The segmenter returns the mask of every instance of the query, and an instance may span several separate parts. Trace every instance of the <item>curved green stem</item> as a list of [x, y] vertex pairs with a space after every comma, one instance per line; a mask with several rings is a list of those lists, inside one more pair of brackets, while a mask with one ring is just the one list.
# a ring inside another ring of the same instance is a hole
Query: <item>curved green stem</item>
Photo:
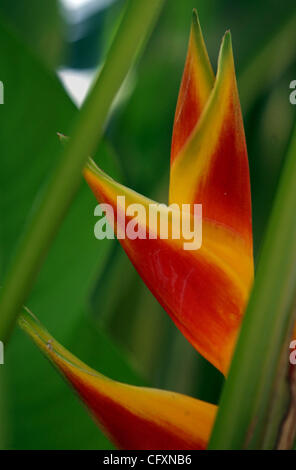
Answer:
[[[272, 430], [267, 429], [269, 414], [274, 411], [274, 403], [281, 398], [278, 393], [280, 382], [284, 380], [282, 363], [283, 357], [287, 369], [289, 361], [289, 340], [295, 320], [296, 277], [296, 128], [295, 127], [270, 220], [259, 263], [255, 282], [226, 384], [223, 391], [220, 405], [209, 448], [218, 449], [266, 448], [267, 444], [264, 436]], [[271, 433], [278, 437], [279, 427], [276, 433], [274, 428]], [[276, 445], [273, 441], [268, 447]], [[280, 403], [276, 403], [278, 410]]]
[[93, 153], [103, 131], [104, 126], [111, 104], [136, 57], [152, 29], [165, 0], [129, 0], [120, 25], [103, 67], [97, 80], [80, 112], [69, 141], [64, 150], [60, 160], [48, 185], [38, 210], [35, 215], [19, 246], [1, 291], [0, 306], [0, 339], [6, 342], [13, 327], [17, 316], [31, 289], [50, 244], [75, 194], [81, 180], [81, 173], [88, 156]]

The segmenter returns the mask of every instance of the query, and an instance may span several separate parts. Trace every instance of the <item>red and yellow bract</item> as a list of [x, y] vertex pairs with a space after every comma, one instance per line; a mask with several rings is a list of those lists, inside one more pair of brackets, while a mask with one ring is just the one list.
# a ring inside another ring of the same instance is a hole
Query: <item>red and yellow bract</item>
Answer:
[[[221, 46], [216, 81], [213, 74], [205, 48], [197, 18], [194, 14], [187, 59], [177, 106], [172, 145], [169, 202], [177, 205], [200, 203], [203, 209], [203, 241], [201, 249], [189, 253], [173, 239], [119, 240], [130, 259], [144, 281], [185, 336], [197, 350], [226, 375], [253, 278], [252, 232], [249, 170], [243, 125], [235, 75], [230, 33], [226, 32]], [[127, 204], [138, 203], [148, 206], [152, 201], [117, 183], [106, 175], [92, 163], [84, 172], [87, 181], [99, 202], [111, 204], [116, 212], [117, 195], [125, 196]], [[147, 221], [143, 221], [145, 231], [152, 230]]]
[[[250, 187], [248, 162], [242, 118], [236, 81], [230, 33], [225, 33], [220, 50], [216, 79], [213, 73], [205, 46], [197, 16], [194, 12], [187, 57], [178, 100], [173, 133], [171, 156], [169, 202], [180, 205], [198, 203], [203, 205], [203, 244], [198, 251], [183, 250], [182, 240], [168, 239], [120, 239], [121, 244], [141, 277], [183, 334], [198, 351], [226, 376], [253, 280], [253, 265]], [[207, 444], [216, 413], [216, 406], [176, 393], [127, 385], [113, 381], [92, 370], [69, 353], [52, 338], [34, 317], [27, 313], [21, 317], [21, 325], [77, 391], [100, 425], [117, 447], [125, 449], [204, 449]], [[147, 207], [154, 202], [116, 182], [91, 162], [83, 173], [98, 201], [111, 204], [115, 212], [124, 209], [117, 206], [117, 196], [125, 196], [127, 204], [140, 203]], [[158, 228], [149, 226], [147, 220], [141, 220], [143, 230], [157, 233]]]
[[216, 406], [184, 395], [172, 392], [123, 384], [109, 379], [88, 367], [56, 342], [29, 311], [25, 311], [20, 318], [20, 325], [33, 339], [38, 346], [55, 365], [77, 392], [88, 407], [98, 424], [116, 446], [121, 449], [162, 449], [166, 450], [181, 449], [204, 449], [207, 443], [216, 412]]

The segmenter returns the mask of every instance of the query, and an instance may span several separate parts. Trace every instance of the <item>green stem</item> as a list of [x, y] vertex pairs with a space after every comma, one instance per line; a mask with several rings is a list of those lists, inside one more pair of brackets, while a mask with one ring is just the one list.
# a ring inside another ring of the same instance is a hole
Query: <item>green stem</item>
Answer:
[[229, 376], [223, 391], [220, 405], [209, 448], [212, 449], [262, 448], [262, 432], [267, 421], [270, 403], [274, 400], [275, 385], [280, 378], [280, 362], [283, 350], [286, 350], [286, 364], [289, 359], [289, 347], [288, 340], [295, 317], [296, 273], [296, 218], [295, 214], [296, 202], [296, 127], [295, 127], [269, 224], [259, 263], [255, 282], [230, 370]]
[[111, 105], [130, 68], [152, 29], [165, 0], [129, 0], [120, 25], [101, 72], [84, 105], [75, 124], [68, 143], [49, 183], [39, 208], [23, 238], [19, 246], [15, 257], [4, 283], [0, 300], [0, 339], [6, 342], [13, 327], [17, 316], [31, 289], [50, 244], [75, 194], [81, 180], [81, 173], [89, 155], [94, 153], [95, 148], [102, 134], [105, 122]]

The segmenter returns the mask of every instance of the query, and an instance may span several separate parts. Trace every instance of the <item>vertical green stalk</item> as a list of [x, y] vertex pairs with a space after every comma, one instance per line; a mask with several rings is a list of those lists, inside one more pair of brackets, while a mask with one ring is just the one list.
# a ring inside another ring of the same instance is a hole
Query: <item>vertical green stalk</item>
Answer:
[[75, 194], [81, 179], [81, 173], [88, 156], [93, 153], [100, 139], [111, 104], [136, 57], [152, 29], [163, 5], [164, 0], [129, 0], [119, 28], [106, 58], [105, 63], [97, 80], [80, 112], [71, 134], [71, 138], [67, 144], [47, 188], [40, 205], [28, 229], [22, 239], [1, 291], [0, 306], [0, 339], [6, 342], [13, 327], [17, 316], [30, 291], [51, 242]]
[[263, 437], [269, 434], [279, 437], [280, 428], [273, 430], [267, 428], [275, 425], [267, 418], [274, 409], [274, 403], [280, 409], [278, 400], [286, 400], [286, 394], [278, 394], [280, 383], [283, 377], [281, 364], [283, 360], [288, 368], [289, 354], [289, 340], [295, 320], [296, 278], [296, 127], [295, 127], [274, 205], [258, 266], [257, 275], [228, 377], [223, 393], [209, 448], [218, 449], [264, 448], [274, 446], [275, 442], [267, 444]]

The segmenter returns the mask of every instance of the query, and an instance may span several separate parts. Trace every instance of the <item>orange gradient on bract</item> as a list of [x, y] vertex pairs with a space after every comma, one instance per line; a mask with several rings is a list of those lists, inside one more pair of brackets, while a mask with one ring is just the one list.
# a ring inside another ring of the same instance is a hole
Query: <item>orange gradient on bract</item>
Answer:
[[[251, 204], [249, 170], [244, 132], [236, 81], [230, 33], [225, 33], [219, 55], [217, 76], [214, 80], [198, 21], [194, 15], [184, 73], [177, 105], [172, 144], [169, 201], [179, 207], [183, 204], [202, 204], [203, 220], [202, 247], [194, 251], [184, 251], [182, 240], [161, 239], [156, 226], [152, 229], [157, 235], [157, 240], [149, 239], [119, 240], [141, 277], [183, 334], [198, 351], [223, 373], [227, 373], [253, 279], [253, 266]], [[127, 205], [137, 203], [147, 207], [154, 202], [114, 181], [91, 162], [85, 170], [84, 175], [98, 201], [110, 204], [116, 214], [127, 209], [117, 207], [117, 196], [125, 196]], [[151, 229], [149, 219], [144, 219], [139, 222], [143, 232], [148, 234]], [[115, 232], [125, 230], [126, 226], [118, 228], [115, 223]]]
[[[161, 238], [158, 228], [146, 216], [153, 201], [114, 181], [91, 161], [84, 171], [84, 176], [98, 201], [112, 206], [116, 220], [110, 220], [117, 234], [124, 232], [130, 219], [125, 209], [131, 204], [141, 204], [147, 212], [137, 220], [143, 234], [153, 233], [156, 238], [132, 239], [118, 237], [124, 249], [143, 280], [183, 334], [200, 353], [226, 376], [253, 280], [251, 204], [248, 160], [241, 112], [236, 81], [230, 33], [225, 34], [220, 50], [217, 77], [213, 75], [197, 17], [194, 13], [186, 62], [177, 105], [172, 139], [169, 201], [178, 205], [199, 203], [203, 205], [203, 237], [201, 249], [184, 250], [184, 239]], [[109, 379], [89, 368], [57, 343], [28, 312], [21, 317], [20, 324], [75, 389], [102, 429], [118, 448], [127, 449], [169, 450], [204, 449], [207, 445], [217, 410], [216, 406], [176, 393], [123, 384]], [[117, 196], [124, 196], [126, 205], [118, 204]], [[166, 205], [160, 209], [166, 214], [170, 211]], [[192, 213], [188, 212], [181, 217], [192, 218]], [[172, 228], [175, 221], [172, 217], [170, 223]], [[117, 225], [117, 215], [121, 216]]]
[[207, 102], [214, 84], [215, 79], [204, 42], [197, 16], [194, 11], [187, 56], [177, 104], [174, 122], [171, 151], [171, 164], [173, 162], [187, 141], [196, 125]]
[[54, 339], [28, 311], [21, 316], [20, 325], [32, 338], [38, 346], [53, 363], [74, 388], [91, 412], [98, 424], [116, 446], [121, 449], [142, 450], [152, 450], [205, 449], [209, 437], [216, 413], [216, 406], [181, 394], [149, 388], [128, 385], [111, 380], [90, 368], [70, 353], [58, 343]]

